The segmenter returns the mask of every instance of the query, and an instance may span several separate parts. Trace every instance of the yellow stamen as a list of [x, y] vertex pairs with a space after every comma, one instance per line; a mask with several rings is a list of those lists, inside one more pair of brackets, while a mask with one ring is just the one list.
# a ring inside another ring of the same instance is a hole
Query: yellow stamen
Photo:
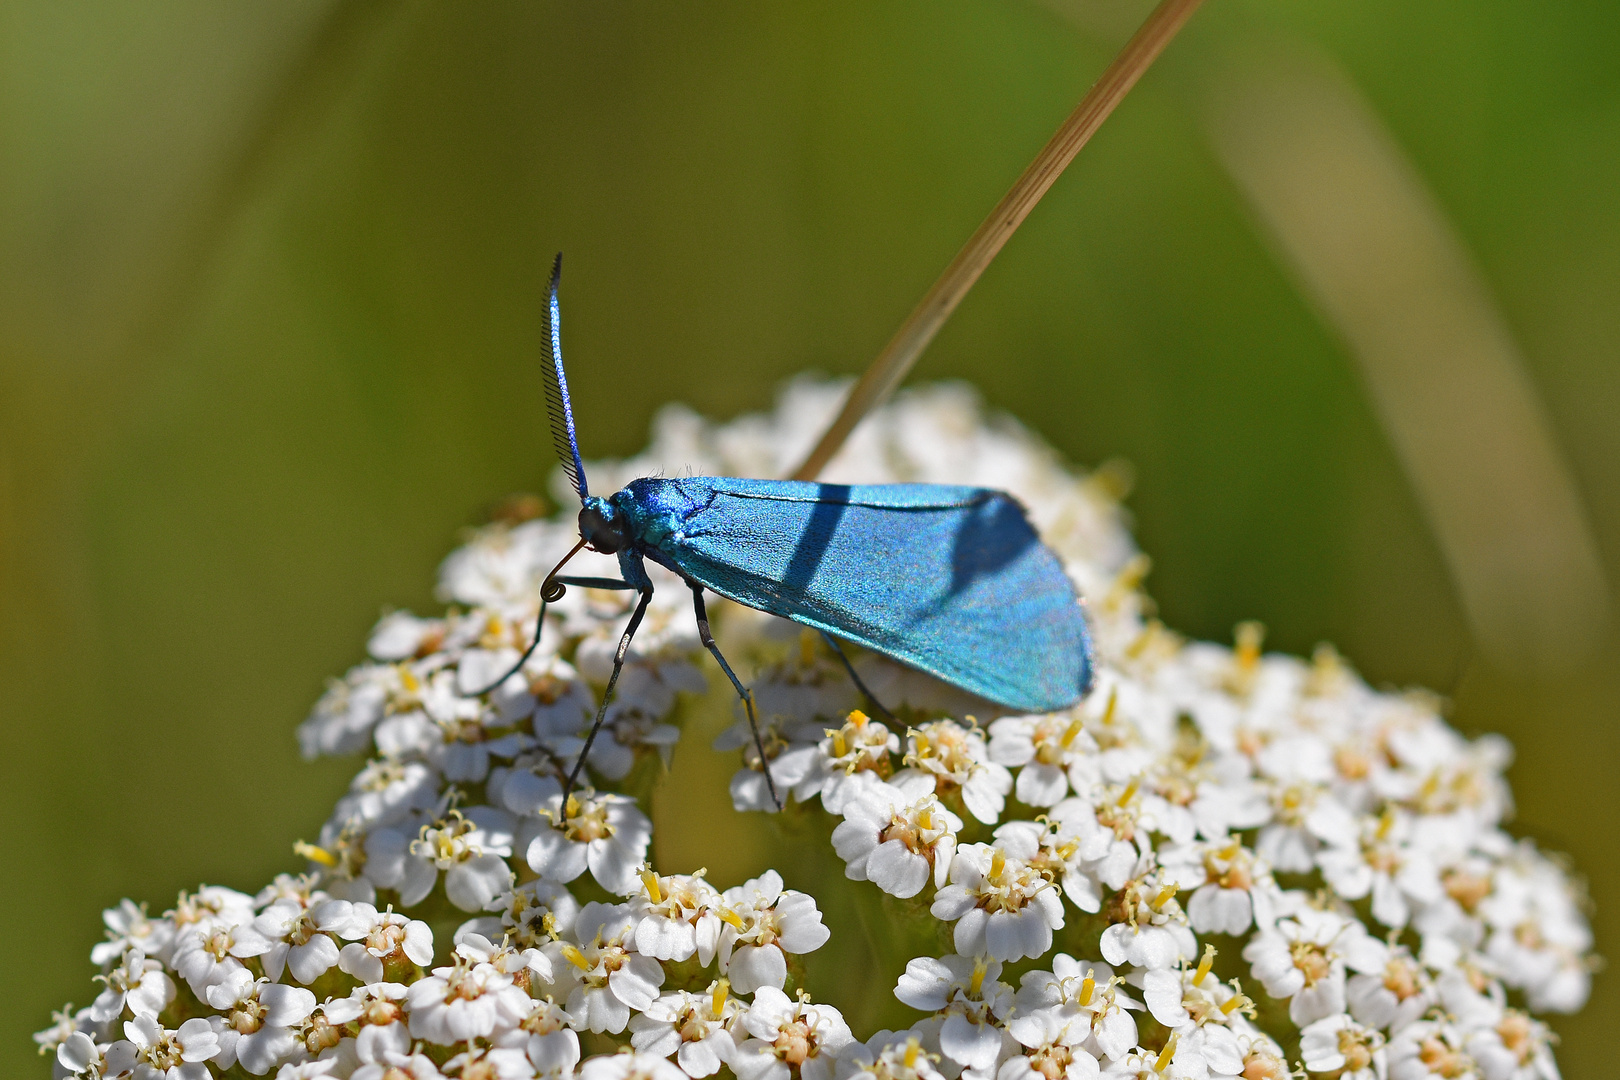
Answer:
[[903, 1060], [906, 1069], [915, 1069], [920, 1055], [920, 1041], [913, 1035], [907, 1039], [905, 1052]]
[[1380, 819], [1376, 834], [1378, 840], [1385, 840], [1394, 827], [1396, 820], [1393, 807], [1386, 807]]
[[578, 947], [571, 945], [564, 945], [561, 950], [568, 961], [582, 971], [587, 971], [591, 969], [592, 965]]
[[1123, 807], [1133, 800], [1139, 788], [1139, 778], [1133, 778], [1116, 801], [1117, 806]]
[[1228, 1000], [1221, 1005], [1221, 1011], [1226, 1015], [1230, 1015], [1236, 1012], [1243, 1011], [1248, 1015], [1253, 1016], [1254, 1012], [1252, 1011], [1253, 1001], [1242, 993], [1240, 980], [1234, 978], [1231, 983], [1234, 993]]
[[294, 844], [293, 848], [295, 855], [320, 864], [330, 868], [338, 865], [339, 861], [336, 855], [322, 847], [310, 844], [300, 840]]
[[721, 978], [714, 984], [712, 996], [712, 1014], [715, 1019], [722, 1019], [723, 1009], [729, 995], [730, 984], [728, 979]]
[[924, 830], [931, 830], [935, 827], [932, 818], [931, 808], [925, 807], [918, 815], [918, 823]]
[[570, 794], [567, 799], [564, 809], [564, 819], [574, 819], [579, 813], [580, 805], [576, 795]]
[[1117, 687], [1111, 689], [1104, 713], [1101, 719], [1101, 723], [1106, 726], [1114, 723], [1118, 698], [1118, 692]]
[[649, 869], [642, 871], [641, 877], [649, 899], [654, 905], [662, 902], [663, 898], [657, 875]]
[[845, 756], [848, 752], [847, 746], [841, 730], [832, 733], [834, 757], [841, 758]]
[[1253, 669], [1259, 663], [1265, 632], [1264, 625], [1256, 621], [1246, 621], [1238, 624], [1235, 629], [1236, 647], [1236, 660], [1239, 667], [1245, 671]]
[[1159, 908], [1168, 901], [1176, 896], [1179, 891], [1179, 886], [1167, 884], [1161, 888], [1151, 905], [1155, 909]]
[[869, 717], [862, 711], [857, 709], [850, 712], [847, 718], [847, 722], [859, 729], [869, 722]]
[[970, 993], [975, 999], [980, 996], [982, 985], [987, 973], [987, 968], [982, 960], [976, 960], [973, 974], [970, 984]]
[[1073, 741], [1080, 733], [1083, 729], [1083, 724], [1077, 717], [1069, 724], [1060, 740], [1060, 746], [1064, 749], [1068, 749]]
[[1082, 1006], [1087, 1006], [1091, 1003], [1096, 987], [1095, 979], [1089, 970], [1087, 975], [1083, 981], [1077, 1002]]
[[999, 879], [1005, 870], [1005, 865], [1006, 861], [1004, 853], [1000, 850], [996, 849], [992, 858], [992, 864], [989, 876], [992, 880]]
[[728, 909], [721, 909], [716, 913], [721, 920], [732, 926], [737, 930], [742, 931], [746, 929], [744, 922], [736, 913]]
[[1210, 972], [1217, 954], [1215, 947], [1211, 944], [1206, 943], [1204, 953], [1191, 981], [1193, 986], [1199, 986], [1203, 980]]
[[1171, 1062], [1174, 1056], [1178, 1041], [1178, 1035], [1173, 1033], [1155, 1062], [1155, 1071], [1162, 1073]]

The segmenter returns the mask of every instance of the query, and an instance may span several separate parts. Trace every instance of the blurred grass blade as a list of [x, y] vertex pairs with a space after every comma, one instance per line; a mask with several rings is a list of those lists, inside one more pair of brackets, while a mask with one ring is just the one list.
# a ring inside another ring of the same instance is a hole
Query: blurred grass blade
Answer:
[[1207, 84], [1206, 115], [1215, 150], [1305, 292], [1355, 357], [1377, 412], [1436, 538], [1480, 648], [1497, 665], [1518, 672], [1555, 671], [1583, 661], [1600, 643], [1610, 617], [1608, 588], [1582, 503], [1508, 328], [1467, 252], [1419, 175], [1348, 78], [1303, 42], [1266, 43], [1254, 37], [1229, 53]]
[[332, 0], [255, 115], [245, 124], [237, 147], [227, 154], [196, 211], [182, 221], [175, 251], [169, 263], [166, 287], [157, 289], [155, 303], [133, 331], [131, 344], [157, 348], [167, 344], [211, 277], [209, 271], [243, 212], [282, 161], [328, 117], [341, 97], [360, 80], [383, 32], [397, 24], [407, 0]]
[[864, 415], [884, 402], [904, 378], [964, 296], [1036, 204], [1195, 11], [1203, 0], [1162, 0], [991, 213], [987, 216], [850, 392], [835, 420], [791, 478], [798, 480], [814, 480]]

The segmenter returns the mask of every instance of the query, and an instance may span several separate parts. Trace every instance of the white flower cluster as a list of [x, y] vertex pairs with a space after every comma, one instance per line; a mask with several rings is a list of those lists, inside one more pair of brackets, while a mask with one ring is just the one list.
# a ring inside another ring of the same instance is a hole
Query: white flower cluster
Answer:
[[[1076, 478], [1017, 426], [983, 417], [970, 391], [947, 386], [911, 392], [865, 425], [831, 470], [848, 482], [937, 481], [997, 487], [1017, 494], [1088, 600], [1100, 671], [1095, 692], [1066, 713], [1013, 717], [873, 655], [854, 662], [882, 707], [863, 699], [836, 658], [786, 625], [730, 605], [721, 614], [728, 651], [750, 639], [766, 761], [742, 723], [715, 744], [743, 757], [730, 791], [738, 810], [772, 810], [766, 767], [794, 825], [820, 827], [858, 891], [881, 900], [896, 943], [931, 936], [942, 955], [896, 956], [894, 997], [920, 1014], [908, 1028], [858, 1038], [837, 1008], [809, 1000], [799, 958], [829, 941], [816, 900], [769, 873], [730, 890], [648, 865], [651, 824], [640, 802], [680, 736], [683, 692], [707, 687], [685, 588], [649, 566], [659, 589], [587, 762], [597, 786], [562, 796], [629, 613], [624, 594], [576, 588], [548, 609], [542, 645], [516, 675], [475, 694], [517, 661], [533, 630], [541, 578], [577, 539], [570, 516], [490, 526], [443, 565], [444, 617], [386, 616], [367, 645], [372, 660], [333, 685], [299, 733], [307, 754], [372, 752], [315, 843], [298, 845], [310, 866], [254, 895], [206, 886], [157, 918], [129, 901], [106, 913], [107, 940], [91, 951], [103, 992], [35, 1037], [61, 1077], [191, 1080], [238, 1075], [366, 1080], [684, 1080], [1085, 1080], [1089, 1077], [1278, 1080], [1298, 1070], [1356, 1080], [1550, 1080], [1558, 1075], [1546, 1026], [1530, 1012], [1578, 1010], [1588, 994], [1591, 937], [1576, 886], [1558, 863], [1505, 833], [1507, 746], [1490, 737], [1469, 743], [1444, 723], [1430, 697], [1374, 692], [1325, 648], [1310, 663], [1262, 653], [1259, 627], [1240, 626], [1235, 648], [1184, 642], [1150, 618], [1114, 472]], [[781, 476], [837, 405], [838, 387], [804, 381], [789, 386], [776, 413], [713, 427], [682, 409], [665, 410], [646, 457], [589, 468], [599, 491], [668, 466], [715, 474]]]

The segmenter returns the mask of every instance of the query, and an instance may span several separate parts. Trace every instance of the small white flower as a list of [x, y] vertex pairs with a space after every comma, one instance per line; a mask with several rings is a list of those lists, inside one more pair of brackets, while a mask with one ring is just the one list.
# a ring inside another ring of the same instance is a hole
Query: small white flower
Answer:
[[1336, 1013], [1313, 1022], [1302, 1029], [1300, 1051], [1306, 1068], [1313, 1072], [1334, 1072], [1344, 1080], [1382, 1080], [1386, 1070], [1383, 1051], [1384, 1038], [1378, 1030], [1361, 1025], [1346, 1014]]
[[945, 1080], [936, 1065], [941, 1055], [926, 1051], [920, 1038], [910, 1031], [894, 1032], [885, 1030], [879, 1032], [864, 1044], [852, 1042], [838, 1058], [836, 1080]]
[[786, 954], [801, 955], [819, 949], [830, 937], [813, 897], [795, 890], [783, 890], [781, 876], [771, 869], [763, 875], [726, 891], [714, 913], [723, 924], [718, 943], [720, 967], [737, 993], [751, 993], [761, 987], [781, 988], [786, 980]]
[[[52, 1023], [49, 1027], [33, 1033], [32, 1037], [41, 1055], [53, 1054], [76, 1033], [81, 1033], [81, 1026], [76, 1019], [72, 1005], [68, 1004], [62, 1009], [52, 1011]], [[88, 1008], [81, 1011], [87, 1024], [97, 1027], [101, 1026], [90, 1019]]]
[[1127, 1009], [1140, 1007], [1119, 991], [1120, 981], [1107, 964], [1077, 960], [1065, 953], [1054, 954], [1050, 971], [1033, 971], [1023, 974], [1015, 1001], [1016, 1009], [1008, 1021], [1009, 1032], [1024, 1045], [1034, 1045], [1046, 1033], [1046, 1021], [1031, 1022], [1030, 1017], [1053, 1010], [1064, 1023], [1071, 1045], [1083, 1047], [1096, 1058], [1120, 1058], [1137, 1042], [1137, 1025]]
[[1274, 820], [1262, 827], [1255, 843], [1255, 852], [1277, 871], [1301, 873], [1314, 869], [1316, 852], [1324, 843], [1355, 844], [1358, 827], [1356, 817], [1323, 787], [1313, 782], [1276, 782], [1271, 791]]
[[996, 1071], [996, 1080], [1091, 1080], [1099, 1075], [1098, 1059], [1079, 1044], [1089, 1032], [1061, 1009], [1049, 1008], [1035, 1011], [1023, 1019], [1016, 1031], [1009, 1024], [1009, 1030], [1019, 1042], [1023, 1052], [1006, 1060]]
[[491, 1048], [474, 1048], [452, 1057], [444, 1064], [444, 1069], [452, 1076], [463, 1078], [477, 1077], [481, 1080], [532, 1080], [536, 1075], [535, 1067], [528, 1057], [524, 1049], [515, 1047], [495, 1047]]
[[488, 909], [500, 912], [501, 931], [511, 938], [513, 944], [523, 947], [540, 947], [556, 937], [570, 932], [580, 909], [579, 903], [563, 885], [542, 878], [518, 885], [490, 902]]
[[419, 618], [403, 610], [386, 613], [374, 627], [367, 643], [367, 653], [376, 660], [387, 662], [401, 661], [433, 652], [443, 641], [446, 628], [444, 620]]
[[552, 960], [557, 989], [566, 995], [566, 1009], [583, 1030], [614, 1033], [624, 1031], [632, 1010], [643, 1011], [655, 1001], [666, 977], [658, 960], [635, 952], [635, 920], [628, 906], [591, 902], [582, 908], [574, 926], [577, 943], [555, 942], [544, 950]]
[[832, 1080], [837, 1056], [855, 1041], [840, 1012], [831, 1006], [791, 999], [780, 990], [769, 986], [756, 990], [752, 1006], [740, 1016], [743, 1028], [750, 1037], [739, 1043], [730, 1066], [739, 1080], [789, 1080], [796, 1065], [799, 1080]]
[[[1207, 1062], [1197, 1048], [1177, 1035], [1172, 1035], [1162, 1050], [1156, 1051], [1139, 1047], [1132, 1049], [1117, 1059], [1110, 1060], [1102, 1075], [1109, 1080], [1210, 1080], [1211, 1073]], [[1255, 1075], [1284, 1077], [1289, 1075], [1286, 1068], [1274, 1074], [1259, 1073]]]
[[497, 1045], [522, 1049], [538, 1076], [561, 1080], [571, 1078], [581, 1055], [578, 1033], [570, 1026], [574, 1018], [549, 998], [531, 1001], [529, 1015], [514, 1029], [497, 1035]]
[[512, 853], [513, 823], [509, 814], [488, 806], [471, 806], [464, 812], [450, 808], [441, 817], [421, 826], [417, 836], [408, 841], [395, 829], [379, 829], [368, 837], [366, 875], [380, 887], [398, 889], [401, 904], [407, 907], [420, 903], [432, 891], [443, 870], [446, 897], [463, 911], [477, 911], [511, 887], [511, 872], [504, 859]]
[[146, 957], [163, 962], [167, 962], [176, 927], [169, 918], [151, 918], [147, 914], [145, 906], [124, 898], [117, 907], [107, 909], [103, 912], [106, 940], [95, 945], [91, 952], [91, 962], [102, 968], [120, 959], [132, 948], [138, 948]]
[[[741, 751], [743, 765], [732, 777], [729, 787], [734, 809], [740, 812], [755, 811], [773, 813], [778, 809], [771, 793], [771, 784], [775, 784], [776, 796], [785, 800], [795, 791], [809, 792], [823, 779], [821, 753], [814, 739], [816, 732], [810, 725], [779, 716], [760, 717], [760, 736], [757, 742], [747, 719], [739, 720], [713, 740], [711, 747], [717, 751]], [[770, 766], [770, 784], [767, 781], [759, 750], [761, 743]]]
[[1293, 917], [1278, 920], [1272, 929], [1263, 930], [1245, 945], [1242, 956], [1252, 964], [1252, 972], [1272, 997], [1289, 999], [1289, 1011], [1292, 1021], [1302, 1028], [1315, 1020], [1345, 1011], [1346, 964], [1358, 971], [1380, 970], [1385, 954], [1359, 923], [1333, 912], [1303, 906]]
[[123, 1025], [125, 1040], [114, 1043], [106, 1050], [107, 1072], [114, 1076], [133, 1074], [134, 1080], [208, 1080], [211, 1075], [207, 1063], [220, 1053], [219, 1037], [208, 1020], [198, 1017], [187, 1020], [174, 1030], [165, 1029], [153, 1016], [139, 1016]]
[[886, 893], [905, 899], [918, 894], [931, 878], [937, 888], [946, 884], [963, 821], [940, 804], [931, 781], [911, 782], [904, 788], [878, 780], [873, 772], [856, 773], [864, 782], [845, 784], [842, 808], [845, 820], [834, 829], [832, 841], [837, 854], [846, 861], [846, 876], [854, 880], [870, 880]]
[[1466, 1048], [1467, 1034], [1445, 1020], [1425, 1020], [1413, 1023], [1391, 1037], [1385, 1050], [1389, 1080], [1485, 1080]]
[[489, 964], [502, 973], [511, 977], [515, 986], [527, 993], [539, 982], [549, 984], [554, 980], [552, 960], [539, 949], [516, 947], [508, 940], [498, 945], [482, 935], [475, 932], [457, 934], [455, 954], [458, 959], [472, 965]]
[[1346, 998], [1350, 1014], [1361, 1024], [1394, 1032], [1425, 1014], [1436, 999], [1432, 981], [1424, 969], [1403, 946], [1388, 946], [1371, 938], [1363, 947], [1367, 952], [1366, 965], [1370, 970], [1349, 976], [1346, 987]]
[[661, 960], [684, 961], [696, 954], [705, 967], [711, 962], [718, 947], [721, 921], [713, 912], [720, 906], [721, 894], [700, 877], [691, 875], [659, 876], [648, 869], [640, 873], [642, 890], [631, 899], [630, 906], [636, 918], [635, 937], [637, 952]]
[[1267, 866], [1235, 838], [1224, 837], [1217, 840], [1169, 846], [1158, 854], [1164, 881], [1192, 894], [1185, 907], [1190, 926], [1200, 934], [1217, 933], [1235, 935], [1246, 933], [1254, 921], [1255, 902], [1252, 893], [1256, 888], [1274, 889]]
[[458, 950], [453, 964], [433, 969], [432, 975], [409, 985], [407, 996], [410, 1032], [414, 1038], [445, 1045], [488, 1037], [499, 1029], [514, 1027], [529, 1015], [529, 995], [514, 983], [513, 977], [492, 964], [474, 959]]
[[1479, 1065], [1484, 1080], [1559, 1080], [1559, 1073], [1551, 1049], [1552, 1036], [1547, 1026], [1514, 1009], [1503, 1009], [1493, 1023], [1475, 1028], [1467, 1037], [1466, 1047], [1469, 1054]]
[[334, 1075], [334, 1071], [339, 1068], [340, 1062], [335, 1058], [283, 1064], [276, 1073], [275, 1080], [321, 1080]]
[[296, 981], [306, 984], [313, 982], [339, 961], [339, 948], [332, 934], [348, 929], [353, 917], [353, 906], [349, 901], [321, 898], [311, 905], [290, 897], [273, 901], [251, 924], [251, 932], [261, 937], [259, 957], [265, 974], [273, 980], [279, 980], [284, 970], [289, 970]]
[[1432, 904], [1441, 898], [1442, 888], [1437, 870], [1427, 853], [1411, 844], [1411, 819], [1390, 806], [1379, 818], [1362, 818], [1359, 834], [1353, 843], [1332, 843], [1318, 850], [1315, 859], [1326, 881], [1343, 899], [1356, 900], [1372, 895], [1371, 911], [1374, 918], [1387, 927], [1404, 928], [1416, 907]]
[[85, 1032], [73, 1031], [56, 1048], [56, 1059], [59, 1068], [72, 1075], [88, 1075], [98, 1080], [106, 1071], [106, 1059], [101, 1049]]
[[819, 793], [824, 807], [835, 815], [846, 816], [845, 804], [852, 793], [860, 789], [853, 779], [863, 774], [870, 774], [880, 780], [892, 775], [892, 756], [900, 751], [900, 739], [883, 724], [872, 720], [860, 710], [850, 711], [841, 727], [825, 731], [823, 740], [817, 744], [818, 758], [814, 773], [794, 790], [801, 801]]
[[593, 742], [587, 761], [590, 767], [598, 775], [610, 781], [619, 781], [629, 775], [639, 757], [650, 751], [657, 754], [665, 769], [669, 767], [675, 746], [681, 735], [679, 727], [662, 722], [663, 713], [651, 714], [641, 705], [631, 705], [617, 699], [608, 709], [602, 728]]
[[350, 942], [341, 949], [338, 962], [340, 969], [365, 983], [380, 983], [389, 972], [400, 972], [409, 965], [425, 967], [433, 960], [433, 941], [431, 929], [423, 922], [389, 910], [380, 912], [371, 904], [357, 903], [352, 905], [348, 922], [337, 932]]
[[680, 991], [664, 994], [629, 1022], [635, 1051], [667, 1058], [674, 1055], [681, 1069], [691, 1078], [709, 1077], [730, 1061], [736, 1046], [731, 1028], [743, 1005], [729, 994], [729, 987], [725, 980], [718, 980], [702, 993]]
[[326, 1022], [337, 1027], [353, 1023], [360, 1026], [352, 1048], [355, 1060], [363, 1064], [373, 1064], [381, 1061], [389, 1054], [405, 1054], [411, 1046], [411, 1038], [406, 1021], [405, 1000], [409, 989], [405, 984], [375, 982], [356, 988], [348, 997], [329, 1000], [320, 1008]]
[[1127, 882], [1110, 903], [1108, 910], [1111, 923], [1102, 933], [1098, 948], [1105, 960], [1114, 965], [1128, 964], [1154, 970], [1169, 968], [1180, 960], [1192, 958], [1196, 953], [1196, 942], [1176, 897], [1176, 886], [1162, 883], [1154, 873]]
[[383, 718], [391, 696], [399, 692], [404, 671], [392, 665], [364, 665], [353, 669], [341, 680], [333, 680], [306, 720], [298, 729], [298, 738], [305, 758], [354, 753], [370, 745], [373, 730]]
[[205, 996], [207, 988], [245, 970], [240, 958], [256, 955], [262, 946], [263, 939], [246, 925], [253, 916], [250, 909], [245, 913], [233, 912], [231, 917], [246, 915], [238, 922], [227, 921], [225, 917], [209, 917], [200, 919], [178, 934], [172, 962], [173, 968], [188, 984], [198, 997]]
[[1064, 866], [1065, 894], [1082, 910], [1093, 913], [1099, 910], [1101, 893], [1119, 889], [1138, 872], [1147, 853], [1151, 852], [1150, 831], [1143, 823], [1138, 787], [1134, 784], [1094, 788], [1088, 797], [1063, 799], [1048, 815], [1055, 832], [1056, 851]]
[[446, 1080], [430, 1058], [420, 1053], [413, 1054], [402, 1051], [387, 1051], [381, 1054], [377, 1062], [364, 1064], [351, 1075], [350, 1080]]
[[252, 1075], [261, 1075], [299, 1053], [303, 1048], [291, 1029], [311, 1015], [317, 1000], [309, 990], [252, 978], [251, 972], [240, 970], [208, 989], [206, 997], [209, 1005], [221, 1013], [224, 1018], [216, 1030], [219, 1047], [217, 1060], [221, 1068], [229, 1068], [234, 1061]]
[[636, 888], [637, 870], [645, 861], [651, 837], [651, 823], [628, 796], [598, 793], [588, 790], [570, 795], [565, 808], [560, 790], [548, 796], [537, 811], [539, 819], [526, 850], [526, 862], [537, 875], [562, 883], [572, 882], [588, 869], [597, 882], [611, 894], [627, 895]]
[[[1043, 955], [1052, 946], [1052, 932], [1065, 926], [1061, 897], [1046, 876], [999, 845], [975, 844], [958, 848], [951, 863], [951, 883], [937, 893], [929, 911], [937, 918], [955, 922], [954, 944], [962, 955], [986, 955], [1002, 962]], [[1026, 845], [1008, 845], [1032, 855]]]
[[908, 768], [929, 777], [936, 784], [936, 793], [943, 799], [958, 795], [968, 812], [981, 823], [993, 824], [999, 819], [1012, 785], [1012, 776], [1006, 768], [990, 759], [983, 734], [976, 728], [965, 727], [953, 721], [943, 720], [921, 725], [908, 732], [905, 763]]
[[972, 958], [960, 955], [950, 955], [937, 959], [926, 957], [910, 960], [893, 993], [904, 1003], [925, 1012], [944, 1013], [938, 1037], [941, 1051], [965, 1069], [993, 1069], [1001, 1057], [1003, 1038], [1000, 1023], [1011, 1012], [1014, 999], [1012, 988], [999, 981], [1002, 963], [984, 957]]
[[687, 1080], [687, 1074], [665, 1058], [645, 1053], [600, 1055], [585, 1062], [580, 1072], [580, 1080]]
[[439, 801], [441, 790], [440, 773], [425, 762], [378, 759], [368, 763], [351, 782], [348, 793], [338, 801], [331, 820], [364, 829], [395, 825], [414, 813], [431, 810]]
[[1076, 774], [1075, 790], [1087, 790], [1098, 778], [1096, 757], [1099, 749], [1079, 717], [1050, 715], [1000, 718], [990, 725], [989, 757], [995, 763], [1020, 770], [1016, 779], [1015, 794], [1019, 801], [1031, 806], [1053, 807], [1069, 793], [1071, 771]]
[[156, 1016], [175, 998], [176, 988], [157, 960], [148, 960], [139, 948], [130, 948], [119, 964], [97, 978], [104, 983], [104, 989], [90, 1006], [90, 1016], [99, 1023], [106, 1023], [120, 1017], [126, 1008], [135, 1016], [147, 1015]]

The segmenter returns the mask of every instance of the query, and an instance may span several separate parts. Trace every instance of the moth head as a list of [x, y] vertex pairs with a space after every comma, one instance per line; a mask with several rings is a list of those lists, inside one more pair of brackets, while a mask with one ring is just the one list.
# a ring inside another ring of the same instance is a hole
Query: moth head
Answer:
[[627, 516], [610, 502], [598, 496], [586, 496], [578, 518], [580, 534], [590, 548], [600, 553], [613, 554], [630, 544]]

